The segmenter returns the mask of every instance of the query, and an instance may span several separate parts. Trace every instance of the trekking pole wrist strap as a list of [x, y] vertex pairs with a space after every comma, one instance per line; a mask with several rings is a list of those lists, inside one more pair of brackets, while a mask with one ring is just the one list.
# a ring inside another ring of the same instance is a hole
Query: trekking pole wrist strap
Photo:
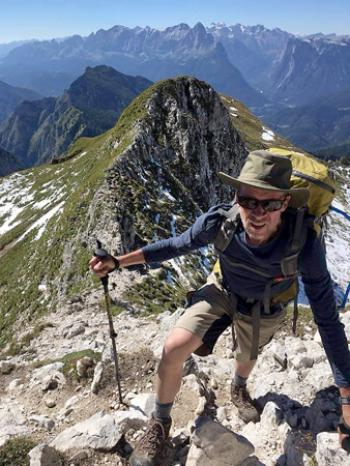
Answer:
[[119, 260], [115, 257], [111, 255], [111, 257], [113, 261], [115, 266], [113, 270], [110, 271], [113, 272], [119, 270], [120, 266], [120, 264]]

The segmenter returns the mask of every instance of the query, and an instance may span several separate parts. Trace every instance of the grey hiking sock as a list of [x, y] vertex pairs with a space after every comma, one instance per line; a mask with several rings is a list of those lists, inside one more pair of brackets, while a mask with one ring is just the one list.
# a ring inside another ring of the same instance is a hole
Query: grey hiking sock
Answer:
[[173, 402], [167, 403], [164, 404], [160, 403], [158, 399], [156, 399], [155, 404], [155, 408], [153, 412], [153, 417], [158, 420], [169, 420], [170, 418], [170, 414], [173, 404]]
[[245, 385], [246, 387], [247, 379], [237, 374], [235, 374], [233, 381], [236, 385], [244, 387]]

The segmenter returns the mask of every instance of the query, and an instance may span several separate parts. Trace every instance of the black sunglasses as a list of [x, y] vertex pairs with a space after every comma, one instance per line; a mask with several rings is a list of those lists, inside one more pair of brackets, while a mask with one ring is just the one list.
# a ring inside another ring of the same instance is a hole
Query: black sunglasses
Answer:
[[260, 200], [253, 198], [249, 197], [237, 196], [237, 203], [242, 207], [247, 209], [252, 210], [256, 209], [259, 205], [263, 208], [263, 210], [267, 212], [271, 212], [276, 211], [282, 208], [286, 198], [282, 199], [272, 199]]

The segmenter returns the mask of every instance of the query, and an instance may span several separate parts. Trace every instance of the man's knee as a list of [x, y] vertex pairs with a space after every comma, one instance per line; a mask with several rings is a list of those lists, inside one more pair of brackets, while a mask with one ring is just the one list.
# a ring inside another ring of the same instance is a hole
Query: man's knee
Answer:
[[185, 329], [181, 328], [174, 328], [169, 335], [166, 340], [163, 347], [162, 358], [162, 363], [173, 364], [182, 364], [190, 355], [193, 352], [203, 343], [200, 337]]

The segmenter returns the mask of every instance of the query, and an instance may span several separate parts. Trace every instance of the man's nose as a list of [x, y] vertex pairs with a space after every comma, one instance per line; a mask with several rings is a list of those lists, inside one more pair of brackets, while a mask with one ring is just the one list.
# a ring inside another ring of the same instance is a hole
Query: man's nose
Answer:
[[258, 204], [253, 210], [254, 215], [261, 216], [265, 215], [266, 211], [264, 209], [261, 205], [262, 204]]

